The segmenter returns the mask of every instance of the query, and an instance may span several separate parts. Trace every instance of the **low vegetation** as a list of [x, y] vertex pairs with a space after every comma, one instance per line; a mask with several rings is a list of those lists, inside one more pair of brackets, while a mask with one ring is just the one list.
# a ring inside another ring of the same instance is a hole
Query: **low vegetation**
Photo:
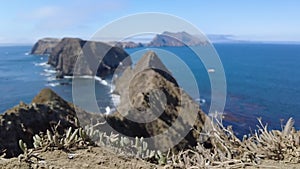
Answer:
[[59, 135], [55, 128], [46, 132], [34, 136], [34, 149], [27, 150], [27, 145], [21, 140], [19, 142], [20, 147], [25, 153], [19, 156], [19, 160], [32, 164], [44, 160], [37, 155], [41, 151], [49, 151], [59, 149], [69, 152], [73, 150], [88, 148], [91, 146], [102, 146], [107, 147], [119, 154], [140, 158], [158, 164], [167, 168], [239, 168], [249, 166], [261, 166], [263, 160], [267, 160], [280, 161], [284, 163], [300, 163], [300, 131], [296, 131], [293, 126], [294, 121], [291, 117], [283, 127], [281, 131], [277, 130], [268, 130], [267, 125], [263, 124], [262, 120], [258, 119], [257, 130], [252, 135], [246, 136], [241, 140], [237, 138], [230, 126], [226, 127], [222, 125], [222, 120], [216, 115], [211, 122], [211, 127], [201, 134], [202, 137], [210, 141], [210, 147], [205, 146], [199, 142], [197, 146], [191, 149], [183, 150], [177, 153], [168, 152], [164, 154], [159, 151], [150, 150], [146, 141], [142, 138], [138, 138], [132, 139], [112, 133], [107, 133], [96, 130], [94, 128], [105, 123], [91, 124], [82, 128], [73, 129], [69, 128], [63, 135]]
[[166, 166], [184, 168], [221, 168], [239, 168], [249, 166], [260, 166], [263, 160], [268, 160], [281, 161], [285, 163], [300, 163], [300, 146], [299, 142], [300, 136], [300, 131], [297, 132], [293, 126], [294, 121], [291, 117], [281, 131], [277, 130], [268, 130], [266, 125], [263, 124], [261, 119], [258, 119], [259, 124], [257, 129], [253, 135], [249, 136], [244, 136], [243, 140], [238, 139], [235, 135], [231, 127], [232, 126], [224, 127], [218, 118], [213, 118], [215, 119], [212, 125], [212, 129], [203, 134], [210, 139], [212, 147], [209, 149], [206, 148], [200, 143], [193, 149], [186, 150], [182, 151], [177, 154], [174, 154], [168, 157], [169, 162]]

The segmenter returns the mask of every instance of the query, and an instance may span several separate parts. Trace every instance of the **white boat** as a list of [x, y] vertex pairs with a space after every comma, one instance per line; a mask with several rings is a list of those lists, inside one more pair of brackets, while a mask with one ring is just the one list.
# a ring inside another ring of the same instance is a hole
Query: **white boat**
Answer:
[[207, 70], [209, 74], [210, 73], [214, 73], [215, 71], [215, 69], [211, 69], [213, 68]]

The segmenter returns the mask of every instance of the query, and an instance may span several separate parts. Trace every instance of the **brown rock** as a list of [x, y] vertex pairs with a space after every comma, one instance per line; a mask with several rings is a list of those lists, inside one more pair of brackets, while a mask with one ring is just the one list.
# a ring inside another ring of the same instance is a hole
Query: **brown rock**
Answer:
[[76, 127], [75, 121], [76, 113], [73, 107], [71, 106], [50, 89], [44, 89], [33, 99], [32, 103], [27, 105], [21, 102], [20, 104], [0, 115], [0, 151], [5, 149], [6, 157], [10, 157], [17, 156], [22, 152], [17, 142], [21, 139], [27, 144], [28, 148], [33, 147], [33, 135], [37, 134], [41, 132], [46, 132], [46, 130], [57, 125], [60, 120], [60, 124], [58, 127], [58, 132], [62, 133], [66, 129], [69, 127]]
[[113, 73], [115, 69], [119, 67], [122, 61], [122, 66], [126, 67], [131, 65], [131, 60], [129, 59], [123, 60], [129, 56], [124, 50], [118, 47], [113, 47], [107, 44], [101, 42], [87, 41], [76, 38], [63, 38], [59, 44], [54, 48], [48, 59], [48, 63], [56, 68], [58, 72], [58, 76], [62, 77], [66, 75], [72, 76], [73, 75], [89, 75], [94, 76], [96, 75], [102, 77], [109, 74]]
[[51, 53], [53, 49], [60, 41], [60, 39], [52, 38], [45, 38], [38, 40], [38, 41], [33, 47], [31, 51], [31, 54], [38, 55], [47, 55], [51, 54]]
[[[154, 52], [150, 51], [145, 54], [133, 69], [127, 68], [122, 75], [122, 76], [115, 80], [116, 88], [114, 92], [120, 95], [120, 103], [117, 107], [118, 112], [107, 116], [106, 119], [109, 125], [117, 131], [125, 135], [133, 137], [137, 136], [144, 137], [158, 136], [159, 139], [155, 140], [152, 144], [155, 148], [166, 148], [170, 145], [175, 144], [174, 140], [180, 138], [180, 143], [174, 148], [178, 150], [196, 145], [196, 143], [200, 137], [199, 132], [203, 130], [205, 123], [209, 119], [199, 107], [183, 90], [179, 88], [176, 81]], [[193, 130], [195, 127], [198, 131]], [[110, 130], [108, 126], [106, 130]]]

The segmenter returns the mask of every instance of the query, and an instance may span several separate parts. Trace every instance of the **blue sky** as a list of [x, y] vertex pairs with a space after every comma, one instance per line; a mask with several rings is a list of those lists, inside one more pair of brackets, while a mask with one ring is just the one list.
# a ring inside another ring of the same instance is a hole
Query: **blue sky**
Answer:
[[132, 0], [133, 1], [125, 0], [88, 0], [84, 1], [74, 0], [60, 0], [42, 1], [38, 0], [18, 1], [13, 0], [9, 1], [2, 1], [0, 8], [0, 19], [1, 23], [0, 32], [0, 43], [33, 43], [38, 39], [44, 37], [62, 37], [69, 36], [78, 37], [86, 39], [106, 24], [121, 17], [128, 15], [145, 12], [160, 12], [175, 15], [187, 20], [196, 26], [206, 34], [219, 34], [234, 35], [237, 39], [250, 40], [275, 41], [300, 41], [300, 1], [296, 0], [283, 1], [281, 0], [247, 0], [243, 1], [233, 0], [228, 0], [224, 1], [218, 0], [203, 1], [199, 0], [188, 0], [184, 1], [176, 0], [154, 0], [150, 1]]

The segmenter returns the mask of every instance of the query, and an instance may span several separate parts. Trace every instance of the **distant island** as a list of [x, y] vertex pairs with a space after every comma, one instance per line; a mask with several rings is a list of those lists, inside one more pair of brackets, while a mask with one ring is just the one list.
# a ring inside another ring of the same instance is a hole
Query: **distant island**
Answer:
[[[84, 75], [104, 77], [109, 74], [112, 74], [121, 63], [124, 68], [130, 66], [132, 63], [130, 58], [126, 59], [129, 55], [122, 49], [126, 48], [149, 47], [164, 47], [171, 46], [175, 47], [204, 45], [208, 43], [207, 41], [198, 37], [185, 32], [180, 32], [174, 33], [165, 31], [161, 34], [157, 34], [149, 43], [144, 44], [130, 41], [126, 42], [104, 42], [88, 41], [77, 38], [65, 38], [61, 39], [53, 38], [44, 38], [37, 41], [34, 45], [31, 51], [31, 54], [36, 55], [49, 55], [48, 63], [57, 70], [57, 77], [62, 78], [65, 76], [73, 76], [75, 72], [78, 75]], [[95, 63], [101, 60], [103, 61], [100, 63]], [[82, 56], [88, 56], [88, 58]], [[75, 66], [76, 63], [77, 69]]]
[[196, 35], [192, 35], [184, 31], [175, 33], [169, 32], [166, 31], [161, 34], [157, 34], [152, 41], [148, 44], [146, 45], [149, 47], [160, 47], [173, 46], [177, 47], [186, 46], [191, 46], [204, 45], [208, 43], [205, 39], [201, 39], [197, 36]]
[[[163, 47], [172, 46], [174, 47], [189, 46], [205, 45], [209, 42], [205, 39], [201, 39], [198, 35], [192, 35], [184, 31], [180, 32], [176, 32], [176, 33], [166, 31], [162, 33], [155, 35], [153, 39], [148, 43], [135, 42], [131, 41], [115, 41], [103, 42], [113, 46], [123, 48], [127, 48], [148, 47]], [[50, 54], [51, 54], [52, 51], [61, 40], [62, 39], [54, 38], [44, 38], [37, 41], [32, 49], [31, 54], [39, 55]]]

